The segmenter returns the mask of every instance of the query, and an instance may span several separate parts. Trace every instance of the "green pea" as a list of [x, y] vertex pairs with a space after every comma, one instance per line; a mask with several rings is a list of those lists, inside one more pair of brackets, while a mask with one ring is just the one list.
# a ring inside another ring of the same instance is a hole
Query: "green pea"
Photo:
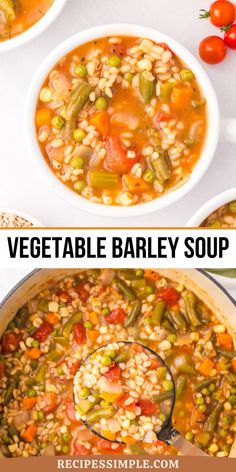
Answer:
[[32, 347], [37, 348], [39, 345], [40, 344], [39, 341], [35, 340], [32, 342]]
[[210, 392], [209, 391], [207, 388], [203, 388], [201, 391], [201, 393], [205, 396], [209, 395]]
[[166, 420], [166, 416], [162, 413], [159, 414], [159, 419], [164, 423]]
[[190, 441], [191, 442], [193, 440], [194, 436], [195, 435], [191, 432], [187, 432], [185, 436], [186, 440]]
[[64, 433], [63, 436], [63, 441], [66, 442], [70, 441], [71, 438], [71, 434], [67, 432], [68, 433]]
[[109, 315], [110, 313], [110, 309], [107, 307], [102, 310], [102, 315], [105, 316]]
[[33, 389], [29, 389], [27, 392], [28, 397], [35, 397], [36, 395], [36, 391]]
[[83, 168], [84, 164], [84, 160], [80, 157], [78, 156], [74, 156], [70, 161], [70, 165], [75, 169], [79, 169]]
[[207, 408], [208, 407], [204, 404], [203, 404], [199, 406], [198, 410], [202, 413], [206, 412]]
[[164, 380], [163, 382], [163, 386], [166, 391], [171, 391], [173, 388], [173, 384], [171, 380]]
[[32, 370], [36, 370], [38, 367], [39, 362], [37, 360], [33, 360], [30, 362], [30, 366]]
[[63, 445], [62, 448], [62, 453], [67, 454], [69, 451], [69, 447], [67, 445]]
[[196, 404], [199, 405], [203, 405], [205, 403], [203, 398], [201, 397], [196, 399]]
[[84, 130], [80, 128], [78, 128], [74, 130], [73, 135], [73, 139], [78, 142], [81, 143], [86, 136], [86, 134]]
[[149, 317], [148, 317], [144, 319], [144, 325], [150, 325], [152, 323], [152, 319]]
[[64, 375], [64, 371], [62, 367], [58, 367], [57, 370], [57, 374], [60, 375]]
[[155, 179], [155, 175], [153, 171], [150, 169], [146, 169], [143, 175], [143, 180], [148, 183], [152, 183]]
[[121, 58], [119, 56], [115, 55], [114, 55], [110, 57], [108, 61], [110, 66], [113, 67], [119, 68], [121, 64]]
[[131, 83], [133, 81], [133, 77], [134, 77], [133, 73], [129, 72], [127, 72], [126, 74], [125, 72], [124, 78], [125, 80]]
[[141, 278], [143, 275], [144, 271], [141, 269], [137, 269], [135, 272], [135, 274], [137, 278]]
[[20, 359], [20, 358], [22, 354], [23, 353], [19, 351], [15, 351], [14, 354], [14, 358], [19, 359]]
[[111, 365], [112, 361], [110, 357], [106, 355], [104, 355], [101, 361], [102, 363], [102, 365], [107, 366]]
[[174, 334], [170, 334], [167, 338], [167, 340], [171, 343], [175, 343], [177, 339], [177, 335], [173, 333]]
[[87, 67], [83, 64], [80, 64], [76, 65], [74, 70], [75, 74], [79, 76], [80, 78], [84, 78], [87, 74]]
[[43, 411], [39, 411], [38, 414], [38, 420], [42, 420], [46, 417], [45, 416]]
[[194, 76], [191, 70], [187, 69], [182, 69], [180, 72], [181, 77], [184, 82], [191, 82], [193, 80]]
[[90, 394], [90, 389], [87, 387], [83, 388], [80, 392], [81, 399], [82, 398], [87, 398]]
[[84, 323], [84, 327], [87, 329], [91, 329], [92, 327], [92, 323], [89, 321], [85, 321]]
[[234, 406], [236, 403], [236, 395], [230, 395], [228, 399], [229, 403]]
[[105, 110], [108, 106], [108, 102], [106, 98], [102, 96], [100, 97], [98, 97], [95, 102], [95, 108], [100, 111], [101, 111]]
[[154, 293], [154, 287], [151, 285], [147, 285], [146, 288], [146, 293], [149, 295]]
[[108, 350], [106, 353], [106, 355], [110, 357], [111, 359], [115, 359], [115, 358], [117, 354], [114, 350]]
[[199, 352], [203, 352], [204, 348], [205, 347], [201, 344], [199, 344], [197, 345], [197, 349]]
[[48, 444], [45, 442], [44, 441], [41, 445], [42, 448], [45, 449], [47, 448]]
[[230, 211], [234, 213], [236, 212], [236, 201], [234, 201], [230, 203]]
[[208, 388], [210, 392], [211, 392], [215, 391], [216, 387], [215, 384], [210, 384]]
[[56, 117], [52, 118], [51, 123], [53, 127], [59, 130], [62, 129], [63, 126], [65, 122], [64, 122], [63, 118], [59, 116], [54, 116]]
[[74, 185], [74, 189], [79, 193], [81, 193], [84, 189], [86, 186], [86, 182], [84, 181], [77, 181]]
[[222, 438], [225, 438], [226, 437], [228, 433], [227, 430], [221, 429], [219, 433]]
[[223, 424], [226, 425], [228, 425], [232, 423], [232, 417], [230, 416], [224, 416], [223, 420]]

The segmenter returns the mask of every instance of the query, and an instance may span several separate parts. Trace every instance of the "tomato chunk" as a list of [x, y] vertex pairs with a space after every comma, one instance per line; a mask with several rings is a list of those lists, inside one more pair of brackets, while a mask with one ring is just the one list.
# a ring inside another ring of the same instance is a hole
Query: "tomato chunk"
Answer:
[[112, 310], [109, 315], [106, 316], [106, 321], [111, 324], [119, 324], [123, 323], [126, 317], [126, 315], [125, 311], [121, 308], [117, 308], [113, 310]]
[[108, 371], [107, 372], [103, 374], [109, 382], [116, 383], [119, 381], [121, 372], [120, 368], [116, 365], [115, 364], [110, 366]]
[[136, 403], [136, 407], [137, 405], [141, 410], [141, 415], [146, 416], [151, 416], [155, 414], [156, 412], [156, 405], [149, 400], [140, 400], [140, 401]]
[[129, 398], [129, 394], [127, 393], [123, 393], [122, 395], [117, 398], [114, 402], [115, 405], [117, 405], [121, 408], [125, 410], [132, 411], [134, 411], [136, 406], [135, 400], [133, 400], [133, 402], [128, 404], [127, 406], [125, 403], [128, 398]]
[[89, 292], [85, 289], [84, 284], [85, 283], [83, 283], [79, 284], [76, 288], [76, 292], [78, 293], [80, 299], [84, 302], [86, 302], [88, 300], [89, 296]]
[[17, 349], [21, 340], [21, 335], [18, 335], [12, 332], [8, 332], [3, 335], [2, 342], [2, 352], [5, 354], [13, 352]]
[[74, 325], [73, 330], [74, 338], [77, 344], [80, 345], [85, 341], [86, 337], [86, 331], [84, 327], [82, 322], [81, 322]]
[[77, 455], [88, 455], [90, 452], [90, 450], [85, 447], [82, 443], [76, 440], [75, 440], [73, 444], [73, 453]]
[[69, 292], [61, 291], [61, 290], [56, 293], [56, 294], [60, 300], [61, 301], [67, 303], [71, 302], [72, 301], [72, 297], [67, 293]]
[[123, 147], [118, 136], [108, 136], [105, 141], [106, 155], [104, 161], [104, 168], [109, 171], [115, 172], [120, 174], [124, 174], [128, 173], [131, 169], [133, 165], [139, 161], [139, 156], [136, 151], [136, 157], [132, 158], [128, 158], [127, 155], [128, 150]]
[[81, 362], [79, 361], [81, 360], [78, 360], [76, 361], [71, 365], [69, 367], [68, 365], [70, 372], [71, 375], [75, 375], [79, 367]]
[[116, 43], [118, 44], [112, 44], [110, 49], [112, 54], [115, 54], [119, 56], [124, 56], [127, 52], [127, 48], [125, 44], [121, 43]]
[[75, 406], [73, 402], [67, 401], [66, 404], [66, 414], [68, 418], [72, 423], [77, 423], [75, 424], [82, 423], [76, 419], [76, 413]]
[[179, 301], [180, 297], [180, 293], [175, 290], [174, 288], [170, 287], [169, 287], [158, 292], [158, 298], [163, 300], [167, 302], [169, 305], [173, 305], [177, 303]]
[[117, 446], [114, 450], [113, 447], [114, 443], [111, 442], [104, 439], [100, 439], [97, 441], [97, 445], [98, 449], [103, 450], [119, 453], [123, 451], [123, 446], [121, 445], [117, 445]]
[[53, 330], [52, 326], [48, 321], [44, 320], [42, 324], [40, 326], [33, 334], [34, 339], [38, 340], [40, 342], [44, 342]]
[[57, 408], [59, 401], [59, 399], [56, 393], [54, 392], [45, 392], [42, 397], [41, 401], [39, 403], [43, 406], [40, 408], [42, 408], [44, 412], [49, 413], [53, 411]]

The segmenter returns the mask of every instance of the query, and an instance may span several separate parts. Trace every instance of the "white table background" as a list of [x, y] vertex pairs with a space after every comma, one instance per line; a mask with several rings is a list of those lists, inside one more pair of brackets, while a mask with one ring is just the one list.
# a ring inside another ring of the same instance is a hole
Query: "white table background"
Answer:
[[[47, 226], [183, 226], [200, 205], [218, 193], [236, 185], [236, 157], [233, 145], [223, 143], [219, 144], [213, 163], [205, 176], [195, 189], [176, 204], [162, 211], [145, 217], [128, 219], [108, 219], [85, 213], [63, 201], [38, 174], [34, 164], [34, 157], [28, 153], [24, 137], [23, 116], [25, 97], [32, 76], [43, 59], [55, 46], [69, 36], [86, 28], [107, 23], [123, 22], [141, 24], [155, 28], [170, 35], [187, 47], [196, 56], [199, 42], [206, 35], [218, 33], [209, 21], [198, 20], [199, 8], [209, 8], [210, 0], [139, 0], [68, 0], [66, 7], [60, 16], [47, 31], [34, 41], [16, 50], [0, 55], [0, 207], [17, 208], [30, 214]], [[218, 96], [222, 116], [231, 117], [235, 116], [236, 94], [235, 80], [236, 72], [236, 52], [230, 52], [226, 61], [218, 66], [204, 66], [209, 74]]]

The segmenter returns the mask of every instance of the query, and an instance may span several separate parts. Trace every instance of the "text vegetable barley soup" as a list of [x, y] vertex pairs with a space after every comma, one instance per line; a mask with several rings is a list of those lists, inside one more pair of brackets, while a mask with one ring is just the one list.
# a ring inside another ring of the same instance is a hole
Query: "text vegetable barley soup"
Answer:
[[44, 16], [53, 3], [54, 0], [0, 0], [0, 42], [7, 40], [24, 32], [30, 28], [34, 24]]
[[[170, 367], [176, 384], [176, 400], [173, 418], [174, 426], [188, 439], [210, 454], [220, 457], [228, 456], [235, 438], [236, 424], [236, 354], [234, 350], [232, 337], [215, 315], [193, 292], [150, 270], [86, 270], [74, 276], [67, 277], [57, 284], [52, 282], [33, 299], [23, 306], [9, 324], [1, 339], [0, 376], [0, 432], [1, 454], [8, 457], [65, 454], [133, 453], [168, 454], [177, 452], [168, 445], [152, 437], [149, 432], [155, 421], [161, 423], [166, 420], [162, 406], [163, 398], [158, 394], [140, 400], [135, 391], [130, 390], [129, 395], [135, 406], [135, 418], [129, 416], [131, 402], [124, 401], [123, 393], [115, 399], [126, 418], [122, 426], [122, 438], [125, 444], [115, 443], [94, 434], [78, 418], [78, 414], [94, 415], [98, 408], [111, 411], [114, 400], [109, 396], [121, 383], [121, 370], [118, 361], [114, 362], [114, 353], [106, 352], [106, 378], [100, 391], [95, 392], [92, 378], [88, 387], [80, 393], [82, 397], [76, 411], [73, 392], [74, 377], [89, 354], [106, 344], [127, 341], [139, 343], [157, 352]], [[173, 387], [158, 366], [154, 366], [150, 381], [154, 385], [161, 384], [160, 395], [168, 394]], [[113, 422], [106, 422], [107, 437], [114, 437], [116, 427]], [[143, 389], [146, 382], [146, 373], [137, 377], [144, 380]]]
[[213, 228], [211, 229], [223, 228], [227, 229], [232, 228], [236, 228], [236, 201], [233, 201], [229, 203], [222, 206], [218, 209], [212, 213], [205, 219], [201, 225], [202, 227]]
[[61, 59], [48, 76], [40, 92], [35, 119], [38, 140], [45, 159], [58, 179], [77, 193], [95, 203], [128, 206], [150, 201], [172, 191], [186, 182], [201, 154], [206, 132], [206, 101], [202, 94], [198, 83], [194, 75], [169, 48], [167, 44], [157, 44], [147, 39], [125, 37], [97, 39], [79, 47]]

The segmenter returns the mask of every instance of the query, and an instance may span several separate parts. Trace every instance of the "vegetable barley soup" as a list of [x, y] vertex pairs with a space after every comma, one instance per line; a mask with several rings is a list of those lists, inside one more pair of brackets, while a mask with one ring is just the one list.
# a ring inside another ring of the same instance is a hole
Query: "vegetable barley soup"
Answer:
[[215, 229], [219, 228], [223, 228], [227, 229], [232, 228], [236, 228], [236, 200], [224, 205], [212, 213], [205, 219], [201, 225], [203, 227], [211, 228]]
[[41, 150], [48, 164], [58, 179], [74, 191], [93, 202], [108, 205], [128, 206], [150, 201], [172, 191], [186, 182], [201, 154], [206, 132], [206, 101], [202, 94], [198, 83], [194, 75], [169, 48], [167, 44], [156, 44], [147, 39], [124, 37], [111, 37], [96, 40], [79, 47], [61, 59], [48, 76], [40, 91], [35, 119], [37, 135]]
[[155, 442], [157, 438], [156, 433], [160, 432], [166, 420], [170, 415], [174, 400], [174, 394], [171, 376], [163, 362], [157, 355], [139, 343], [129, 343], [115, 342], [102, 347], [92, 353], [82, 365], [75, 377], [74, 389], [76, 402], [76, 417], [82, 420], [91, 427], [92, 431], [111, 441], [125, 442], [130, 432], [135, 441], [144, 441]]
[[[115, 400], [122, 412], [122, 438], [125, 444], [113, 442], [93, 434], [77, 416], [85, 411], [91, 416], [98, 408], [106, 412], [112, 408], [114, 401], [113, 395], [123, 383], [121, 366], [130, 360], [123, 359], [122, 365], [116, 359], [116, 348], [106, 351], [104, 381], [99, 390], [95, 390], [92, 376], [87, 369], [89, 385], [82, 389], [79, 408], [75, 409], [73, 389], [75, 376], [86, 359], [95, 349], [111, 343], [128, 341], [141, 344], [155, 351], [170, 366], [176, 385], [176, 401], [173, 416], [174, 426], [188, 439], [210, 454], [220, 457], [228, 456], [235, 438], [236, 424], [236, 356], [231, 335], [210, 309], [191, 291], [151, 270], [106, 270], [88, 270], [65, 278], [60, 282], [52, 282], [33, 299], [20, 308], [2, 336], [0, 366], [0, 431], [1, 453], [8, 457], [65, 454], [133, 453], [168, 454], [177, 452], [170, 446], [152, 437], [153, 423], [165, 421], [159, 394], [166, 395], [173, 387], [159, 366], [153, 366], [150, 381], [154, 387], [161, 383], [160, 394], [155, 393], [149, 398], [140, 397], [137, 390], [129, 390], [129, 401], [124, 400], [123, 393]], [[138, 371], [135, 382], [145, 388], [147, 372], [139, 374], [139, 365], [132, 368]], [[113, 439], [117, 424], [110, 421], [107, 426], [107, 438]], [[135, 418], [130, 414], [131, 404], [135, 406]], [[132, 372], [126, 382], [132, 387]]]
[[34, 24], [43, 17], [53, 3], [54, 0], [0, 0], [0, 42], [10, 39], [26, 31]]

